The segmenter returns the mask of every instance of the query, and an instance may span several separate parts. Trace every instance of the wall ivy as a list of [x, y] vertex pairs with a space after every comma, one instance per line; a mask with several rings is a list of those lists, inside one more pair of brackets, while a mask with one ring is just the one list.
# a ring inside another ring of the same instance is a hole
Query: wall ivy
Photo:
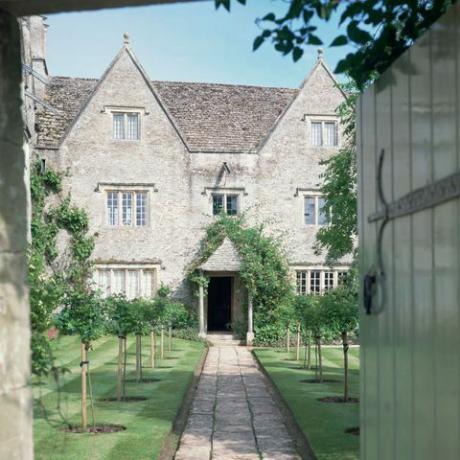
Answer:
[[[70, 197], [60, 198], [62, 190], [62, 176], [49, 168], [43, 172], [40, 162], [34, 162], [31, 168], [30, 186], [32, 206], [32, 215], [31, 230], [32, 238], [28, 253], [28, 279], [30, 291], [31, 321], [32, 337], [31, 341], [32, 353], [32, 372], [37, 375], [46, 375], [56, 370], [47, 331], [53, 326], [53, 312], [64, 304], [69, 295], [88, 292], [89, 288], [88, 282], [92, 267], [89, 259], [94, 248], [94, 237], [88, 235], [88, 218], [85, 211], [72, 205]], [[69, 236], [69, 250], [59, 252], [57, 245], [57, 235], [63, 229]], [[56, 205], [49, 204], [57, 201]]]
[[189, 270], [188, 278], [197, 288], [200, 284], [206, 287], [209, 281], [207, 277], [200, 274], [198, 267], [211, 256], [227, 237], [234, 243], [242, 258], [242, 265], [240, 273], [242, 281], [253, 301], [254, 311], [254, 330], [256, 343], [271, 343], [281, 340], [285, 331], [285, 319], [291, 316], [285, 313], [292, 310], [293, 288], [289, 275], [287, 260], [281, 248], [281, 243], [277, 238], [264, 234], [264, 226], [250, 227], [245, 222], [244, 216], [230, 217], [223, 214], [217, 220], [207, 227], [205, 237], [202, 242], [200, 256], [194, 261]]

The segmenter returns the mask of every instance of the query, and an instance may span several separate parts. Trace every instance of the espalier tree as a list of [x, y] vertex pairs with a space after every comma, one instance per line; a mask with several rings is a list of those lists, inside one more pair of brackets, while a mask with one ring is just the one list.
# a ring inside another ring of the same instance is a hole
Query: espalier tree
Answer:
[[[99, 299], [92, 290], [89, 282], [92, 267], [90, 257], [94, 248], [94, 237], [88, 234], [89, 226], [86, 212], [72, 204], [70, 196], [61, 198], [61, 176], [48, 167], [45, 171], [39, 161], [32, 164], [30, 182], [32, 205], [31, 241], [28, 262], [28, 275], [30, 291], [32, 334], [32, 371], [37, 375], [57, 374], [58, 369], [55, 365], [47, 332], [55, 323], [55, 312], [60, 309], [57, 319], [57, 325], [64, 331], [70, 331], [79, 335], [81, 339], [82, 397], [82, 426], [85, 430], [87, 425], [86, 406], [86, 391], [88, 360], [88, 352], [92, 342], [104, 332], [104, 310]], [[65, 233], [67, 242], [65, 249], [59, 250], [57, 246], [58, 233]]]
[[[89, 259], [94, 248], [94, 238], [88, 234], [88, 218], [85, 211], [72, 205], [70, 197], [61, 198], [62, 181], [61, 176], [50, 168], [43, 169], [40, 162], [34, 162], [31, 168], [30, 185], [32, 206], [31, 241], [28, 253], [28, 277], [30, 292], [32, 338], [32, 370], [34, 374], [41, 376], [57, 370], [54, 361], [47, 332], [53, 325], [53, 314], [61, 307], [69, 304], [71, 298], [90, 293], [88, 281], [91, 270], [91, 263]], [[57, 245], [57, 236], [61, 231], [67, 235], [68, 244], [65, 250], [59, 251]]]

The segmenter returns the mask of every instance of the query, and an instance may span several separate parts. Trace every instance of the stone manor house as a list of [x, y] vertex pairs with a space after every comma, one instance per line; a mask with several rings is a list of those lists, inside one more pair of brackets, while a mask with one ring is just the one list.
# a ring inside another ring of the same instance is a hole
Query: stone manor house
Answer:
[[[315, 65], [298, 89], [219, 84], [157, 81], [151, 80], [136, 57], [125, 34], [123, 47], [99, 79], [50, 76], [46, 67], [43, 17], [30, 20], [36, 29], [28, 75], [34, 85], [36, 135], [32, 155], [66, 174], [63, 191], [70, 194], [75, 204], [86, 209], [90, 218], [91, 231], [97, 234], [94, 256], [95, 265], [94, 282], [105, 293], [125, 293], [129, 298], [154, 295], [161, 282], [169, 286], [177, 297], [198, 303], [201, 333], [228, 329], [231, 323], [240, 319], [247, 296], [238, 275], [241, 260], [233, 244], [227, 239], [201, 268], [211, 279], [206, 299], [202, 293], [198, 302], [191, 294], [186, 278], [187, 267], [198, 255], [205, 228], [221, 212], [231, 215], [245, 213], [250, 224], [265, 223], [267, 232], [281, 236], [297, 290], [301, 294], [322, 292], [338, 284], [348, 265], [329, 267], [312, 249], [318, 229], [327, 222], [319, 189], [323, 167], [320, 162], [337, 152], [342, 140], [335, 109], [346, 97], [339, 88], [320, 51]], [[249, 342], [252, 334], [252, 315], [249, 319]]]

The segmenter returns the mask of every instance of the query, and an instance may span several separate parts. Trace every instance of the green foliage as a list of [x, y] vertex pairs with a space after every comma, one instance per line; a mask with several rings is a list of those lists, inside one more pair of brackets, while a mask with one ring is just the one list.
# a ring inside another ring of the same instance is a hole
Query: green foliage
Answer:
[[242, 258], [242, 266], [240, 272], [241, 279], [249, 294], [252, 299], [254, 310], [254, 329], [256, 341], [268, 341], [270, 337], [275, 341], [280, 336], [283, 324], [279, 317], [285, 317], [284, 311], [290, 308], [293, 293], [286, 259], [280, 248], [280, 242], [275, 238], [264, 235], [264, 226], [250, 227], [245, 224], [243, 216], [230, 216], [222, 215], [206, 229], [206, 235], [202, 243], [201, 255], [191, 266], [189, 272], [189, 280], [196, 285], [202, 282], [205, 286], [204, 276], [200, 275], [197, 269], [222, 243], [226, 236], [234, 243]]
[[315, 295], [308, 295], [304, 296], [297, 296], [295, 304], [296, 304], [296, 310], [301, 319], [303, 331], [311, 333], [313, 337], [322, 339], [330, 337], [330, 332], [328, 328], [327, 318], [326, 317], [323, 306], [323, 296]]
[[325, 319], [328, 328], [335, 337], [339, 337], [344, 333], [352, 333], [357, 332], [359, 321], [358, 291], [359, 287], [357, 271], [354, 266], [349, 272], [345, 283], [337, 288], [326, 293], [323, 297], [321, 301]]
[[86, 292], [73, 289], [69, 291], [64, 298], [64, 308], [56, 315], [55, 320], [57, 327], [63, 332], [67, 334], [75, 334], [79, 335], [82, 342], [88, 344], [102, 336], [106, 329], [106, 324], [107, 318], [105, 306], [105, 302], [97, 295], [91, 291]]
[[131, 311], [130, 306], [130, 301], [123, 295], [114, 295], [106, 298], [105, 301], [107, 316], [106, 328], [108, 333], [121, 337], [126, 337], [129, 332], [129, 324]]
[[[324, 43], [317, 33], [317, 20], [327, 22], [335, 14], [340, 14], [340, 26], [335, 37], [329, 46], [338, 46], [351, 45], [355, 50], [349, 53], [339, 62], [335, 71], [339, 73], [348, 73], [361, 89], [372, 79], [375, 73], [381, 74], [423, 33], [457, 0], [388, 0], [384, 1], [364, 0], [287, 0], [287, 12], [278, 17], [273, 13], [269, 13], [257, 21], [263, 32], [254, 40], [253, 48], [257, 50], [265, 41], [270, 41], [278, 51], [285, 55], [292, 55], [294, 62], [301, 58], [307, 45], [320, 45]], [[230, 0], [215, 0], [216, 7], [223, 6], [228, 10], [230, 9]]]
[[[89, 258], [94, 247], [94, 239], [87, 235], [88, 219], [85, 211], [73, 206], [69, 196], [61, 201], [58, 194], [63, 190], [61, 176], [50, 168], [43, 172], [40, 162], [34, 162], [31, 169], [30, 188], [32, 201], [31, 244], [28, 251], [28, 280], [30, 291], [32, 341], [32, 372], [37, 375], [45, 375], [54, 370], [52, 352], [46, 332], [53, 324], [53, 312], [74, 300], [78, 305], [82, 296], [88, 296], [88, 281], [91, 270]], [[65, 231], [70, 237], [70, 250], [68, 255], [59, 254], [56, 242], [59, 231]], [[52, 197], [59, 202], [56, 206], [49, 205], [47, 200]], [[70, 319], [63, 314], [61, 321], [65, 320], [64, 329], [69, 325]], [[90, 301], [97, 302], [97, 298]]]
[[359, 320], [358, 299], [357, 293], [344, 285], [325, 294], [322, 299], [322, 306], [325, 318], [328, 328], [336, 338], [343, 333], [348, 333], [353, 332], [357, 329]]
[[142, 335], [146, 335], [152, 330], [158, 329], [161, 325], [170, 326], [174, 329], [179, 330], [186, 330], [192, 327], [196, 321], [183, 304], [171, 298], [170, 291], [171, 290], [162, 284], [158, 291], [157, 296], [153, 299], [147, 299], [141, 298], [129, 300], [123, 295], [114, 295], [105, 299], [107, 321], [106, 322], [106, 329], [108, 333], [123, 337], [129, 334]]
[[358, 297], [358, 275], [354, 266], [349, 272], [345, 284], [327, 292], [323, 296], [316, 295], [296, 296], [294, 302], [295, 317], [301, 321], [303, 333], [309, 336], [318, 337], [322, 339], [336, 339], [340, 338], [343, 332], [352, 333], [357, 331], [359, 318]]

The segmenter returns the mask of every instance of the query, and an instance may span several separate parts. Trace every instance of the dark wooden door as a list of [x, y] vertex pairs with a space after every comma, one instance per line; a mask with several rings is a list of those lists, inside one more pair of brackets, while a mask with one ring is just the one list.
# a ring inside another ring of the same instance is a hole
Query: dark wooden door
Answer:
[[208, 331], [223, 331], [229, 329], [231, 321], [232, 287], [232, 277], [211, 277], [208, 289]]

